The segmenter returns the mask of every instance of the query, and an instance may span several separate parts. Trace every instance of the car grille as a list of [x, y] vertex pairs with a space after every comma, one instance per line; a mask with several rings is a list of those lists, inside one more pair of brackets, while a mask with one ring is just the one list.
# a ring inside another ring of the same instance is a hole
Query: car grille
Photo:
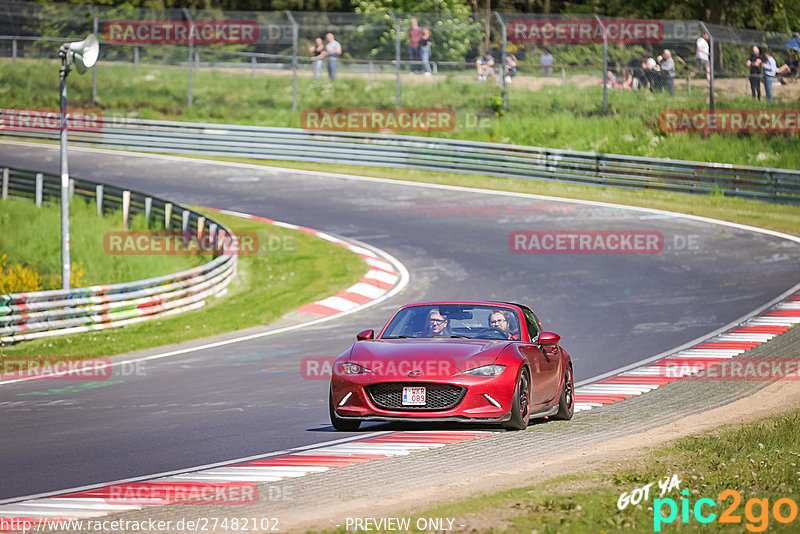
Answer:
[[[441, 411], [451, 409], [460, 403], [466, 392], [466, 387], [447, 384], [427, 383], [382, 383], [368, 386], [365, 388], [372, 403], [379, 408], [391, 410], [412, 411]], [[402, 393], [403, 387], [418, 387], [416, 386], [426, 387], [426, 406], [403, 406], [402, 401]]]

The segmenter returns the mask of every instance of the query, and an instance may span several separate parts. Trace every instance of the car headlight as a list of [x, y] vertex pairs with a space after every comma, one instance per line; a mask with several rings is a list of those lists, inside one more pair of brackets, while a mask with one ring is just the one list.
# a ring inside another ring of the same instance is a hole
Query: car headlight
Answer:
[[474, 368], [466, 371], [462, 374], [467, 374], [484, 377], [493, 377], [498, 376], [502, 373], [505, 368], [504, 365], [493, 364]]
[[351, 363], [347, 362], [342, 364], [340, 368], [342, 374], [347, 375], [357, 375], [362, 374], [371, 373], [374, 372], [360, 365], [355, 363]]

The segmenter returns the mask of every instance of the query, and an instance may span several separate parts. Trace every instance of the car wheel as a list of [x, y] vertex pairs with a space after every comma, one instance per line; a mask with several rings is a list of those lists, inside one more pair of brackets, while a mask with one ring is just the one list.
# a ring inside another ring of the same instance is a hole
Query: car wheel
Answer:
[[559, 420], [569, 420], [572, 418], [574, 411], [574, 384], [571, 367], [568, 364], [565, 374], [564, 387], [561, 394], [559, 402], [559, 411], [551, 418]]
[[530, 416], [530, 382], [527, 369], [523, 368], [520, 373], [514, 393], [512, 403], [511, 416], [510, 420], [504, 423], [505, 428], [513, 430], [523, 430], [527, 428]]
[[360, 421], [340, 418], [336, 413], [331, 390], [329, 393], [329, 414], [331, 423], [334, 428], [339, 431], [357, 431], [360, 425]]

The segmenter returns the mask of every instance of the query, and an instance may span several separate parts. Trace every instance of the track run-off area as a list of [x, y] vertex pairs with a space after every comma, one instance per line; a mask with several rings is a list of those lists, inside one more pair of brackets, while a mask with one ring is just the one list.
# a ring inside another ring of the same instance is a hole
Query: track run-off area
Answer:
[[[770, 314], [780, 300], [788, 318], [748, 325], [794, 325], [792, 295], [800, 278], [800, 239], [733, 224], [653, 210], [513, 193], [182, 158], [74, 148], [70, 150], [70, 171], [73, 176], [135, 189], [179, 202], [241, 212], [311, 228], [387, 252], [408, 271], [408, 283], [402, 290], [369, 307], [300, 328], [147, 360], [145, 373], [115, 378], [105, 387], [51, 392], [40, 380], [0, 385], [0, 409], [7, 431], [0, 447], [0, 501], [6, 510], [21, 498], [103, 486], [112, 481], [153, 479], [157, 475], [168, 481], [231, 480], [231, 460], [272, 468], [301, 465], [319, 466], [319, 456], [336, 456], [336, 466], [354, 465], [370, 455], [384, 458], [486, 438], [494, 428], [426, 426], [419, 434], [414, 427], [372, 423], [356, 433], [335, 433], [327, 420], [327, 381], [304, 378], [299, 365], [304, 358], [336, 356], [351, 345], [358, 330], [381, 327], [394, 309], [408, 302], [448, 299], [513, 301], [531, 305], [548, 329], [558, 333], [574, 361], [576, 383], [585, 386], [584, 407], [610, 393], [625, 399], [633, 381], [617, 380], [622, 389], [587, 385], [679, 351], [717, 350], [719, 356], [739, 353], [728, 331], [757, 313]], [[580, 253], [541, 249], [545, 236], [581, 234], [657, 236], [657, 245], [617, 253], [596, 248]], [[4, 142], [0, 144], [1, 164], [46, 172], [58, 172], [58, 147]], [[108, 509], [104, 494], [86, 494], [105, 513], [125, 512], [127, 508]], [[765, 341], [773, 334], [764, 330], [743, 330], [748, 342]], [[140, 355], [119, 355], [114, 361], [131, 360]], [[48, 517], [68, 517], [48, 508]], [[211, 475], [190, 475], [202, 467]], [[700, 342], [728, 344], [699, 347]]]

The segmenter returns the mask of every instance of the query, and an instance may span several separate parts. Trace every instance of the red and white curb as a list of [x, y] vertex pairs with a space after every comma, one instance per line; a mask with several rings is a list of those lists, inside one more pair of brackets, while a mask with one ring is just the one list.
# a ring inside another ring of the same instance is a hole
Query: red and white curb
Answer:
[[586, 385], [575, 387], [575, 412], [587, 410], [641, 394], [692, 374], [698, 365], [708, 367], [732, 358], [768, 341], [792, 327], [800, 323], [800, 293], [796, 293], [769, 309], [724, 332], [700, 343], [650, 363]]
[[354, 285], [330, 297], [303, 306], [296, 311], [321, 317], [330, 317], [354, 310], [384, 296], [401, 281], [401, 274], [393, 264], [367, 248], [338, 238], [321, 231], [267, 218], [239, 212], [224, 210], [213, 210], [221, 213], [256, 220], [282, 227], [307, 233], [330, 242], [344, 247], [363, 258], [369, 267], [369, 271]]
[[[116, 513], [142, 509], [153, 505], [181, 504], [181, 500], [164, 497], [161, 502], [154, 502], [153, 493], [167, 494], [152, 490], [160, 486], [173, 489], [170, 495], [201, 495], [210, 484], [277, 482], [284, 479], [301, 477], [363, 462], [405, 455], [489, 436], [492, 432], [470, 431], [404, 431], [376, 435], [353, 441], [338, 442], [315, 448], [294, 449], [282, 454], [243, 462], [143, 481], [128, 482], [41, 498], [0, 505], [0, 531], [18, 530], [2, 526], [23, 525], [26, 521], [33, 525], [44, 525], [54, 528], [69, 521], [101, 517]], [[120, 493], [137, 495], [137, 488], [142, 488], [142, 504], [137, 504], [134, 499], [120, 499]], [[207, 504], [224, 504], [216, 501]], [[191, 503], [197, 504], [196, 497]]]

